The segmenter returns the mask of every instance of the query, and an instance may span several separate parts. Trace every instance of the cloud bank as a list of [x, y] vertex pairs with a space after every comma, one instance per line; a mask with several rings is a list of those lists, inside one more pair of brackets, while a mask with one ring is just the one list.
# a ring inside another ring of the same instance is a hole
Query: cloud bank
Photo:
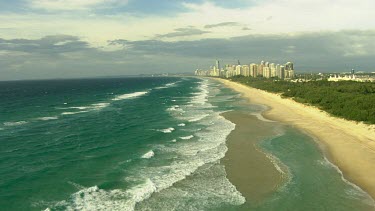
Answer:
[[273, 35], [251, 35], [235, 37], [227, 39], [222, 38], [172, 42], [154, 39], [135, 41], [120, 39], [108, 41], [108, 45], [122, 46], [118, 50], [108, 51], [90, 47], [89, 42], [83, 41], [78, 37], [66, 35], [47, 36], [40, 39], [0, 39], [0, 58], [1, 72], [4, 80], [16, 78], [20, 79], [33, 78], [52, 78], [121, 75], [145, 73], [184, 72], [192, 71], [197, 68], [204, 68], [214, 64], [215, 59], [220, 59], [224, 63], [234, 63], [239, 59], [242, 64], [264, 60], [280, 63], [291, 60], [295, 62], [297, 71], [317, 71], [321, 72], [351, 70], [351, 68], [374, 71], [375, 62], [373, 59], [375, 55], [375, 30], [361, 31], [347, 31], [327, 32]]

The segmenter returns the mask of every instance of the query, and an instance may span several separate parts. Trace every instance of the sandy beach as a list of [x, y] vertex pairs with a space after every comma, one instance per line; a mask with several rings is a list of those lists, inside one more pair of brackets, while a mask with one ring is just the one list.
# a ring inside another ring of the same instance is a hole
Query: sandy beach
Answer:
[[329, 160], [336, 165], [342, 172], [345, 178], [361, 188], [375, 198], [375, 131], [373, 126], [371, 126], [330, 116], [329, 114], [314, 107], [301, 104], [289, 99], [282, 98], [278, 95], [253, 88], [237, 83], [222, 79], [216, 79], [219, 81], [238, 92], [252, 103], [265, 105], [271, 108], [264, 113], [267, 118], [294, 126], [306, 132], [311, 136], [315, 138]]

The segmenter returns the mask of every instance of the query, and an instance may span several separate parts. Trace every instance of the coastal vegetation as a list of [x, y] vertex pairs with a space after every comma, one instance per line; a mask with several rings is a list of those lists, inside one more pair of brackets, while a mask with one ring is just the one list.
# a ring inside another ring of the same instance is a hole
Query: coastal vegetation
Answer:
[[375, 124], [375, 83], [367, 82], [364, 83], [351, 81], [330, 82], [326, 80], [295, 83], [293, 82], [274, 79], [266, 79], [261, 77], [257, 78], [238, 76], [236, 76], [229, 79], [229, 80], [241, 83], [252, 87], [270, 92], [281, 94], [282, 97], [290, 98], [298, 102], [315, 106], [335, 116], [350, 120], [359, 121], [370, 124]]

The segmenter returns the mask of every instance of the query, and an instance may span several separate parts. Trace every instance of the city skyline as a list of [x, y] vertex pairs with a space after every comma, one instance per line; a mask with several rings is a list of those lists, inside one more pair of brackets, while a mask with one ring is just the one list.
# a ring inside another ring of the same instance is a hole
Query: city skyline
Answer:
[[282, 80], [287, 79], [294, 79], [295, 75], [294, 63], [289, 61], [284, 64], [278, 64], [262, 60], [260, 63], [255, 63], [251, 62], [249, 63], [241, 64], [240, 60], [237, 60], [237, 64], [225, 64], [223, 68], [220, 65], [220, 61], [216, 59], [215, 65], [210, 67], [209, 69], [196, 69], [193, 75], [200, 76], [208, 76], [229, 78], [235, 76], [241, 75], [247, 77], [256, 77], [273, 78], [277, 78]]
[[370, 8], [375, 8], [375, 3], [370, 0], [361, 1], [361, 4], [344, 0], [323, 1], [273, 0], [260, 1], [252, 0], [219, 1], [197, 0], [172, 2], [165, 0], [154, 2], [143, 0], [24, 0], [7, 1], [0, 0], [0, 80], [90, 77], [163, 73], [180, 73], [209, 66], [213, 60], [220, 57], [224, 61], [249, 60], [259, 61], [263, 59], [280, 63], [291, 60], [298, 63], [298, 70], [302, 72], [340, 72], [355, 69], [359, 71], [374, 72], [375, 40], [375, 15]]

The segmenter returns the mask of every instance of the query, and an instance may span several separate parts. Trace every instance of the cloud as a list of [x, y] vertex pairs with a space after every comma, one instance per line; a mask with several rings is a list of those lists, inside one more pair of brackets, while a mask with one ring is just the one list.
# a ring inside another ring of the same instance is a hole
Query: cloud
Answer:
[[[262, 1], [236, 0], [239, 4], [224, 0], [216, 1], [207, 0], [175, 1], [163, 0], [157, 1], [143, 0], [132, 0], [128, 1], [114, 0], [27, 0], [0, 1], [1, 38], [0, 43], [0, 73], [3, 78], [22, 78], [27, 73], [29, 77], [52, 77], [66, 71], [61, 77], [72, 77], [78, 75], [73, 70], [87, 76], [119, 74], [131, 74], [137, 71], [142, 73], [167, 70], [173, 67], [172, 71], [185, 71], [199, 67], [203, 68], [209, 66], [214, 59], [220, 58], [229, 63], [240, 59], [243, 63], [265, 59], [280, 62], [293, 59], [300, 70], [342, 69], [352, 65], [359, 69], [375, 71], [370, 68], [374, 66], [375, 48], [374, 44], [375, 14], [372, 9], [375, 5], [374, 0], [362, 0], [360, 5], [357, 1], [341, 0], [268, 0]], [[14, 75], [11, 69], [19, 71], [20, 75]]]
[[205, 31], [195, 28], [191, 27], [187, 27], [189, 28], [178, 28], [174, 30], [174, 32], [163, 34], [159, 34], [154, 37], [157, 38], [169, 38], [182, 37], [186, 37], [200, 35], [210, 33], [209, 31]]
[[206, 25], [203, 27], [208, 29], [212, 28], [220, 27], [231, 26], [239, 26], [240, 24], [236, 22], [221, 22], [223, 23], [212, 24]]
[[42, 54], [55, 55], [66, 52], [70, 52], [77, 51], [86, 50], [90, 48], [87, 42], [81, 41], [78, 37], [66, 35], [56, 35], [52, 36], [48, 36], [38, 39], [34, 40], [28, 39], [8, 39], [10, 40], [0, 38], [0, 50], [4, 51], [15, 52], [22, 52], [34, 54]]
[[[0, 20], [3, 28], [15, 28], [11, 30], [1, 30], [1, 36], [8, 39], [20, 38], [33, 39], [52, 34], [69, 34], [82, 37], [93, 46], [104, 46], [107, 40], [121, 39], [136, 40], [144, 40], [165, 35], [164, 39], [176, 41], [216, 38], [228, 38], [247, 35], [251, 27], [251, 34], [276, 34], [325, 31], [330, 30], [335, 31], [348, 29], [365, 30], [375, 28], [375, 13], [369, 8], [374, 8], [375, 4], [373, 0], [363, 0], [360, 4], [345, 0], [334, 0], [330, 1], [318, 0], [288, 0], [275, 0], [259, 1], [255, 4], [241, 7], [225, 7], [213, 1], [191, 1], [182, 4], [180, 0], [170, 4], [163, 0], [163, 10], [152, 10], [160, 12], [145, 12], [161, 3], [155, 1], [147, 10], [141, 7], [147, 4], [146, 0], [141, 0], [142, 4], [132, 0], [124, 7], [114, 7], [119, 0], [66, 0], [66, 5], [53, 4], [45, 6], [39, 4], [38, 8], [55, 8], [55, 10], [45, 12], [40, 9], [17, 13], [0, 13]], [[209, 29], [203, 27], [222, 23], [239, 23], [243, 25], [236, 27], [216, 27]], [[186, 32], [175, 31], [175, 29], [186, 28], [186, 26], [195, 26], [195, 32], [190, 29], [191, 36]], [[24, 0], [32, 2], [52, 2], [52, 0]], [[82, 9], [85, 11], [60, 11], [59, 7], [67, 10]], [[97, 10], [95, 8], [109, 7], [113, 9]], [[168, 13], [164, 10], [179, 11], [174, 13]], [[267, 20], [271, 13], [273, 19]], [[207, 30], [211, 32], [201, 33]], [[56, 0], [57, 3], [63, 0]], [[125, 8], [132, 8], [130, 11]]]
[[86, 10], [95, 7], [107, 4], [107, 6], [110, 5], [123, 5], [128, 3], [128, 0], [30, 0], [29, 3], [30, 6], [35, 9], [40, 9], [52, 11], [55, 10]]
[[80, 77], [122, 75], [145, 73], [176, 72], [192, 71], [197, 68], [206, 68], [213, 64], [216, 59], [220, 59], [224, 65], [234, 63], [239, 59], [244, 64], [265, 60], [281, 64], [287, 61], [294, 61], [297, 71], [317, 71], [321, 72], [334, 71], [343, 71], [353, 68], [366, 71], [374, 71], [375, 62], [373, 58], [375, 57], [375, 30], [360, 31], [356, 30], [345, 30], [333, 32], [318, 32], [291, 34], [265, 35], [260, 34], [225, 38], [205, 39], [185, 41], [145, 40], [133, 41], [125, 39], [117, 39], [108, 41], [108, 45], [123, 46], [117, 50], [111, 51], [103, 51], [99, 48], [90, 47], [89, 43], [76, 36], [61, 35], [49, 36], [37, 39], [0, 39], [0, 73], [3, 80], [7, 79]]
[[[131, 41], [125, 40], [114, 40], [110, 42], [128, 46], [130, 51], [135, 54], [144, 55], [169, 55], [180, 56], [186, 59], [190, 57], [211, 59], [220, 58], [227, 61], [232, 59], [234, 61], [238, 58], [250, 62], [255, 62], [266, 59], [281, 63], [290, 60], [296, 61], [297, 66], [300, 65], [301, 70], [312, 69], [329, 68], [330, 70], [344, 68], [345, 65], [357, 66], [359, 65], [363, 68], [369, 68], [374, 62], [370, 57], [375, 56], [375, 45], [373, 41], [375, 38], [375, 31], [371, 30], [367, 31], [355, 31], [346, 30], [344, 31], [310, 33], [267, 35], [252, 35], [236, 37], [228, 39], [206, 39], [191, 41], [168, 42], [157, 40]], [[363, 56], [361, 65], [355, 60]]]

